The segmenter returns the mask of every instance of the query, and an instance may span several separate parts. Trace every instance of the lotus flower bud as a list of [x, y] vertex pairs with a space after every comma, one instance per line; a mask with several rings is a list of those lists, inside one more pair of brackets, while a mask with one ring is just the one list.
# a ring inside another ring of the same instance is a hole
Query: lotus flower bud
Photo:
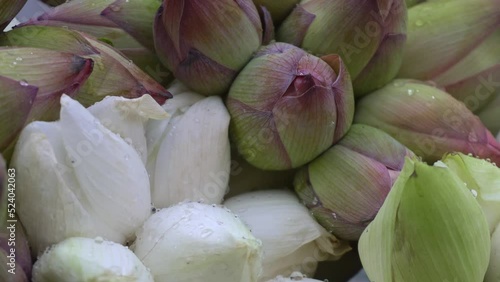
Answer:
[[[451, 1], [432, 1], [420, 4], [408, 10], [408, 37], [406, 46], [404, 51], [403, 62], [398, 76], [404, 78], [411, 78], [423, 80], [430, 80], [452, 69], [472, 52], [486, 38], [500, 26], [500, 2], [496, 0], [479, 0], [475, 1], [461, 0]], [[471, 64], [466, 66], [470, 68]]]
[[[85, 106], [89, 106], [107, 96], [123, 96], [129, 98], [135, 98], [145, 94], [150, 94], [161, 104], [165, 103], [166, 99], [172, 96], [157, 82], [142, 71], [129, 60], [110, 46], [88, 35], [65, 29], [56, 27], [36, 26], [24, 26], [26, 27], [17, 28], [6, 34], [0, 37], [0, 43], [24, 47], [34, 47], [48, 49], [75, 54], [82, 57], [91, 59], [96, 63], [92, 73], [85, 84], [79, 90], [76, 98]], [[59, 44], [52, 44], [56, 39]]]
[[72, 236], [101, 237], [120, 243], [124, 243], [134, 238], [135, 231], [147, 219], [151, 212], [151, 201], [148, 174], [137, 151], [122, 138], [102, 125], [100, 121], [81, 105], [64, 94], [61, 99], [61, 119], [56, 122], [32, 122], [22, 132], [12, 160], [12, 166], [17, 169], [17, 184], [16, 195], [18, 215], [24, 224], [33, 255], [39, 255], [46, 247]]
[[15, 185], [16, 173], [16, 169], [6, 169], [6, 164], [1, 154], [0, 156], [0, 245], [0, 281], [30, 281], [31, 277], [32, 263], [30, 252], [23, 227], [14, 214], [15, 206], [15, 193], [16, 189]]
[[220, 204], [227, 190], [231, 165], [229, 137], [228, 131], [230, 117], [220, 97], [210, 97], [206, 98], [193, 92], [178, 92], [170, 102], [164, 105], [164, 109], [171, 117], [166, 120], [149, 122], [146, 132], [148, 143], [148, 152], [149, 158], [147, 167], [152, 180], [152, 196], [153, 204], [159, 208], [167, 207], [186, 200], [199, 201], [212, 204]]
[[345, 242], [337, 240], [334, 236], [330, 234], [315, 221], [293, 193], [285, 190], [271, 190], [267, 191], [259, 191], [236, 196], [225, 201], [224, 205], [236, 214], [248, 225], [255, 237], [262, 241], [264, 254], [263, 261], [263, 272], [259, 280], [263, 282], [280, 275], [290, 276], [294, 271], [299, 271], [309, 276], [314, 275], [318, 262], [332, 258], [339, 258], [350, 249], [349, 245]]
[[263, 6], [270, 12], [274, 24], [278, 25], [291, 13], [294, 8], [301, 0], [283, 0], [279, 1], [271, 0], [253, 0], [256, 6]]
[[445, 156], [443, 160], [435, 165], [445, 165], [459, 178], [466, 184], [466, 186], [472, 193], [481, 207], [486, 217], [488, 223], [492, 242], [490, 260], [488, 270], [485, 277], [485, 282], [494, 282], [500, 280], [500, 270], [497, 268], [500, 263], [500, 237], [497, 231], [500, 225], [500, 170], [496, 165], [484, 160], [478, 159], [474, 157], [465, 155], [460, 154], [452, 154]]
[[274, 170], [284, 170], [299, 167], [314, 159], [342, 137], [351, 126], [354, 110], [354, 99], [349, 75], [338, 55], [331, 55], [320, 58], [313, 56], [298, 48], [285, 43], [277, 43], [262, 48], [238, 76], [232, 86], [228, 96], [227, 105], [232, 118], [232, 136], [239, 151], [249, 163], [261, 169]]
[[247, 63], [260, 46], [262, 42], [263, 32], [258, 12], [251, 0], [222, 0], [218, 1], [190, 0], [183, 1], [175, 0], [164, 0], [163, 5], [159, 10], [155, 20], [154, 29], [155, 47], [160, 58], [166, 67], [173, 72], [176, 78], [198, 93], [205, 95], [221, 95], [226, 93], [237, 74]]
[[361, 261], [370, 281], [401, 281], [410, 282], [433, 281], [482, 281], [486, 272], [490, 255], [490, 238], [488, 224], [479, 205], [465, 185], [451, 170], [445, 167], [429, 166], [421, 162], [413, 161], [408, 158], [401, 173], [376, 217], [363, 233], [358, 244]]
[[325, 1], [321, 0], [303, 0], [286, 19], [278, 30], [276, 38], [280, 41], [291, 43], [318, 55], [335, 53], [341, 56], [352, 78], [354, 90], [357, 96], [365, 95], [385, 85], [397, 75], [401, 62], [404, 47], [406, 40], [406, 6], [404, 0], [373, 0], [360, 2], [356, 1], [338, 0]]
[[498, 47], [500, 43], [500, 29], [497, 30], [465, 57], [444, 73], [433, 78], [438, 85], [459, 100], [464, 102], [467, 107], [478, 116], [487, 128], [492, 132], [497, 132], [500, 128], [500, 50]]
[[425, 160], [431, 162], [439, 160], [445, 153], [454, 152], [470, 153], [483, 158], [489, 158], [495, 162], [500, 164], [500, 146], [492, 135], [484, 126], [479, 119], [470, 112], [463, 103], [456, 100], [450, 95], [440, 90], [422, 82], [407, 80], [395, 80], [394, 82], [360, 100], [357, 104], [355, 122], [372, 126], [381, 129], [393, 137]]
[[226, 281], [243, 282], [257, 282], [262, 266], [262, 251], [261, 242], [253, 236], [247, 226], [229, 210], [215, 205], [209, 205], [193, 202], [185, 202], [166, 209], [163, 209], [151, 216], [137, 233], [137, 239], [132, 247], [135, 253], [151, 271], [156, 282], [168, 281], [185, 282], [197, 281], [214, 282]]
[[26, 4], [27, 0], [0, 0], [0, 31], [3, 31], [5, 28], [9, 23], [18, 13], [23, 7]]
[[353, 125], [345, 137], [338, 143], [305, 167], [300, 170], [295, 179], [295, 190], [320, 224], [330, 232], [343, 239], [356, 241], [369, 223], [373, 220], [402, 169], [406, 157], [415, 157], [413, 153], [386, 133], [372, 127], [363, 125]]
[[154, 282], [151, 274], [133, 252], [126, 247], [110, 241], [105, 241], [98, 236], [94, 239], [77, 237], [73, 237], [65, 240], [59, 243], [48, 250], [41, 256], [35, 264], [33, 270], [33, 282], [40, 282], [65, 281], [80, 281], [84, 282], [101, 281], [123, 281]]

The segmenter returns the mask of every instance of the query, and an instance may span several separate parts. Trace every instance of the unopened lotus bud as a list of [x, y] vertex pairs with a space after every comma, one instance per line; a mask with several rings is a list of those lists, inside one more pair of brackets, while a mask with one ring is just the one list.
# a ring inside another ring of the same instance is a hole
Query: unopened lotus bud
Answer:
[[431, 78], [438, 86], [462, 102], [473, 112], [478, 115], [487, 128], [493, 132], [500, 130], [500, 48], [498, 48], [500, 41], [500, 29], [490, 35], [485, 39], [467, 55], [460, 59], [450, 68]]
[[153, 282], [153, 277], [149, 271], [137, 257], [135, 254], [126, 247], [110, 241], [106, 241], [99, 237], [94, 239], [78, 237], [74, 237], [65, 240], [53, 246], [45, 252], [36, 262], [33, 269], [33, 282], [40, 282], [65, 281], [79, 281], [83, 282], [104, 281], [122, 281]]
[[228, 133], [230, 117], [220, 97], [205, 97], [192, 92], [176, 93], [173, 99], [164, 105], [165, 111], [170, 115], [169, 119], [158, 121], [152, 121], [147, 125], [148, 152], [149, 158], [147, 167], [152, 179], [152, 200], [154, 205], [159, 208], [167, 207], [186, 200], [199, 201], [212, 204], [220, 204], [227, 190], [231, 163], [229, 138]]
[[16, 169], [7, 169], [5, 161], [0, 153], [0, 244], [0, 281], [17, 281], [19, 282], [30, 281], [31, 277], [32, 263], [31, 256], [26, 236], [21, 223], [13, 212], [13, 206], [15, 198], [16, 186], [15, 188]]
[[481, 207], [487, 220], [491, 236], [492, 244], [490, 260], [488, 270], [485, 277], [485, 282], [492, 282], [497, 281], [500, 277], [500, 270], [497, 268], [500, 263], [500, 237], [497, 230], [500, 225], [500, 168], [488, 161], [458, 153], [460, 154], [452, 154], [445, 156], [443, 160], [435, 165], [445, 165], [459, 178], [464, 182]]
[[299, 171], [295, 179], [295, 189], [298, 195], [321, 225], [338, 237], [348, 240], [356, 241], [366, 227], [375, 217], [395, 181], [398, 177], [406, 157], [415, 157], [413, 153], [390, 136], [382, 131], [366, 125], [353, 125], [344, 138], [337, 144]]
[[4, 30], [5, 28], [9, 23], [18, 13], [23, 7], [26, 4], [27, 0], [0, 0], [0, 31]]
[[407, 16], [405, 0], [372, 0], [363, 2], [342, 0], [302, 0], [282, 24], [277, 33], [277, 40], [291, 43], [317, 55], [332, 54], [340, 54], [352, 78], [354, 90], [357, 96], [365, 95], [383, 86], [390, 81], [397, 75], [402, 59], [403, 50], [406, 40], [406, 20]]
[[137, 239], [132, 247], [133, 251], [151, 271], [156, 282], [170, 281], [183, 282], [201, 281], [212, 282], [230, 281], [235, 282], [257, 282], [262, 268], [262, 244], [239, 218], [229, 210], [220, 206], [203, 204], [194, 202], [185, 202], [160, 211], [151, 216], [137, 233]]
[[17, 179], [16, 196], [16, 206], [18, 214], [25, 227], [33, 255], [39, 255], [49, 246], [72, 236], [94, 237], [99, 236], [118, 243], [123, 243], [134, 239], [135, 232], [149, 216], [151, 212], [151, 201], [148, 174], [137, 151], [123, 139], [102, 125], [100, 121], [81, 105], [64, 94], [61, 99], [61, 119], [56, 122], [35, 122], [28, 125], [22, 132], [12, 159], [12, 166], [16, 168]]
[[489, 158], [495, 162], [500, 164], [500, 146], [490, 132], [486, 129], [477, 116], [470, 112], [464, 104], [458, 101], [448, 94], [434, 87], [419, 81], [405, 80], [396, 80], [383, 88], [363, 98], [357, 104], [355, 122], [372, 126], [381, 129], [410, 149], [417, 155], [423, 157], [425, 161], [433, 162], [439, 160], [445, 153], [454, 152], [470, 153], [483, 158]]
[[222, 95], [226, 93], [237, 74], [247, 63], [260, 46], [262, 42], [263, 34], [262, 26], [257, 9], [251, 0], [221, 0], [217, 1], [191, 0], [180, 1], [176, 0], [164, 0], [162, 5], [157, 14], [154, 26], [154, 37], [156, 51], [165, 66], [174, 73], [175, 77], [192, 89], [203, 95]]
[[[408, 38], [404, 51], [403, 62], [398, 76], [402, 78], [410, 78], [424, 80], [431, 80], [455, 67], [460, 61], [466, 57], [478, 47], [484, 39], [500, 27], [500, 0], [479, 0], [475, 1], [463, 0], [453, 0], [451, 1], [431, 1], [420, 4], [408, 10]], [[472, 68], [468, 64], [465, 68]], [[471, 72], [466, 69], [466, 73]]]
[[[123, 96], [129, 98], [136, 98], [146, 94], [151, 94], [161, 105], [171, 96], [160, 84], [146, 74], [125, 57], [110, 46], [88, 35], [63, 28], [46, 26], [24, 26], [0, 36], [0, 43], [16, 46], [41, 48], [74, 54], [93, 61], [95, 66], [87, 81], [79, 90], [76, 99], [85, 106], [89, 106], [107, 96]], [[52, 44], [56, 39], [59, 44]]]
[[487, 222], [479, 205], [472, 194], [462, 181], [450, 169], [440, 166], [429, 166], [424, 163], [407, 159], [404, 168], [376, 217], [363, 233], [358, 244], [361, 261], [370, 281], [401, 281], [410, 282], [433, 281], [483, 281], [490, 257], [490, 236]]
[[354, 111], [354, 97], [349, 75], [341, 59], [334, 54], [320, 58], [310, 55], [301, 49], [287, 43], [275, 43], [262, 48], [238, 76], [232, 86], [228, 96], [227, 105], [232, 118], [232, 135], [239, 152], [250, 163], [259, 168], [269, 170], [284, 170], [299, 167], [311, 161], [339, 140], [347, 131], [351, 125]]
[[346, 242], [338, 240], [315, 221], [293, 193], [285, 190], [267, 190], [248, 193], [233, 197], [224, 202], [224, 205], [236, 214], [248, 225], [255, 237], [262, 241], [264, 254], [263, 261], [263, 272], [259, 280], [263, 282], [280, 275], [290, 276], [294, 271], [299, 271], [310, 276], [314, 275], [318, 262], [333, 258], [338, 258], [351, 249]]

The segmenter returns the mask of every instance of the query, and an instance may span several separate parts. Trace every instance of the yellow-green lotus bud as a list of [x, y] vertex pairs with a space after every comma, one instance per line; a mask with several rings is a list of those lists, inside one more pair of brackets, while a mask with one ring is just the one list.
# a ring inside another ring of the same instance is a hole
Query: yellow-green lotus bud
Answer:
[[33, 268], [33, 282], [40, 282], [67, 281], [92, 282], [102, 281], [115, 282], [123, 282], [127, 281], [142, 282], [153, 282], [153, 277], [149, 271], [131, 250], [124, 246], [110, 241], [106, 241], [99, 237], [94, 239], [78, 237], [74, 237], [65, 240], [53, 246], [42, 255], [35, 264]]
[[500, 263], [500, 238], [499, 234], [500, 220], [500, 169], [494, 164], [489, 161], [458, 153], [445, 156], [441, 164], [445, 165], [459, 177], [466, 185], [470, 190], [483, 210], [489, 225], [492, 243], [491, 256], [488, 271], [487, 270], [485, 281], [490, 282], [500, 281], [500, 271], [499, 267]]
[[359, 243], [359, 250], [361, 261], [370, 281], [397, 282], [447, 281], [482, 282], [485, 275], [490, 257], [490, 238], [488, 224], [481, 208], [462, 180], [457, 177], [450, 169], [444, 166], [430, 166], [422, 162], [407, 159], [404, 168], [375, 219], [362, 234]]

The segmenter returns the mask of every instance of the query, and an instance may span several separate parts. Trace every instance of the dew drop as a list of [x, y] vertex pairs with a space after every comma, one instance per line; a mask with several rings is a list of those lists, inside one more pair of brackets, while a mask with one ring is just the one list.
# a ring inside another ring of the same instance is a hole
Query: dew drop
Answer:
[[416, 26], [419, 27], [423, 26], [424, 24], [425, 23], [421, 20], [417, 20], [415, 23]]
[[99, 244], [103, 243], [104, 239], [102, 237], [98, 236], [99, 237], [95, 237], [94, 240], [95, 242]]
[[25, 87], [29, 85], [27, 81], [25, 80], [20, 80], [19, 83], [21, 86]]
[[411, 96], [416, 92], [412, 89], [408, 89], [407, 92], [408, 95]]
[[435, 96], [430, 97], [434, 100], [435, 100]]
[[17, 57], [16, 59], [17, 61], [21, 61], [24, 60], [20, 57]]
[[478, 194], [478, 192], [476, 190], [472, 189], [471, 188], [471, 192], [474, 197], [477, 198]]

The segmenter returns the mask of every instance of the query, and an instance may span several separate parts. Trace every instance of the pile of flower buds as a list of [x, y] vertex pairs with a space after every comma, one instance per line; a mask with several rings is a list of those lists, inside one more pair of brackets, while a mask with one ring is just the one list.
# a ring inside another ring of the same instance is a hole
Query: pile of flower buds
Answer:
[[420, 282], [429, 281], [500, 282], [500, 170], [496, 164], [500, 164], [500, 0], [78, 0], [45, 0], [46, 11], [5, 30], [27, 0], [0, 0], [0, 95], [0, 281], [52, 281], [227, 282], [346, 281], [363, 267], [370, 282]]

